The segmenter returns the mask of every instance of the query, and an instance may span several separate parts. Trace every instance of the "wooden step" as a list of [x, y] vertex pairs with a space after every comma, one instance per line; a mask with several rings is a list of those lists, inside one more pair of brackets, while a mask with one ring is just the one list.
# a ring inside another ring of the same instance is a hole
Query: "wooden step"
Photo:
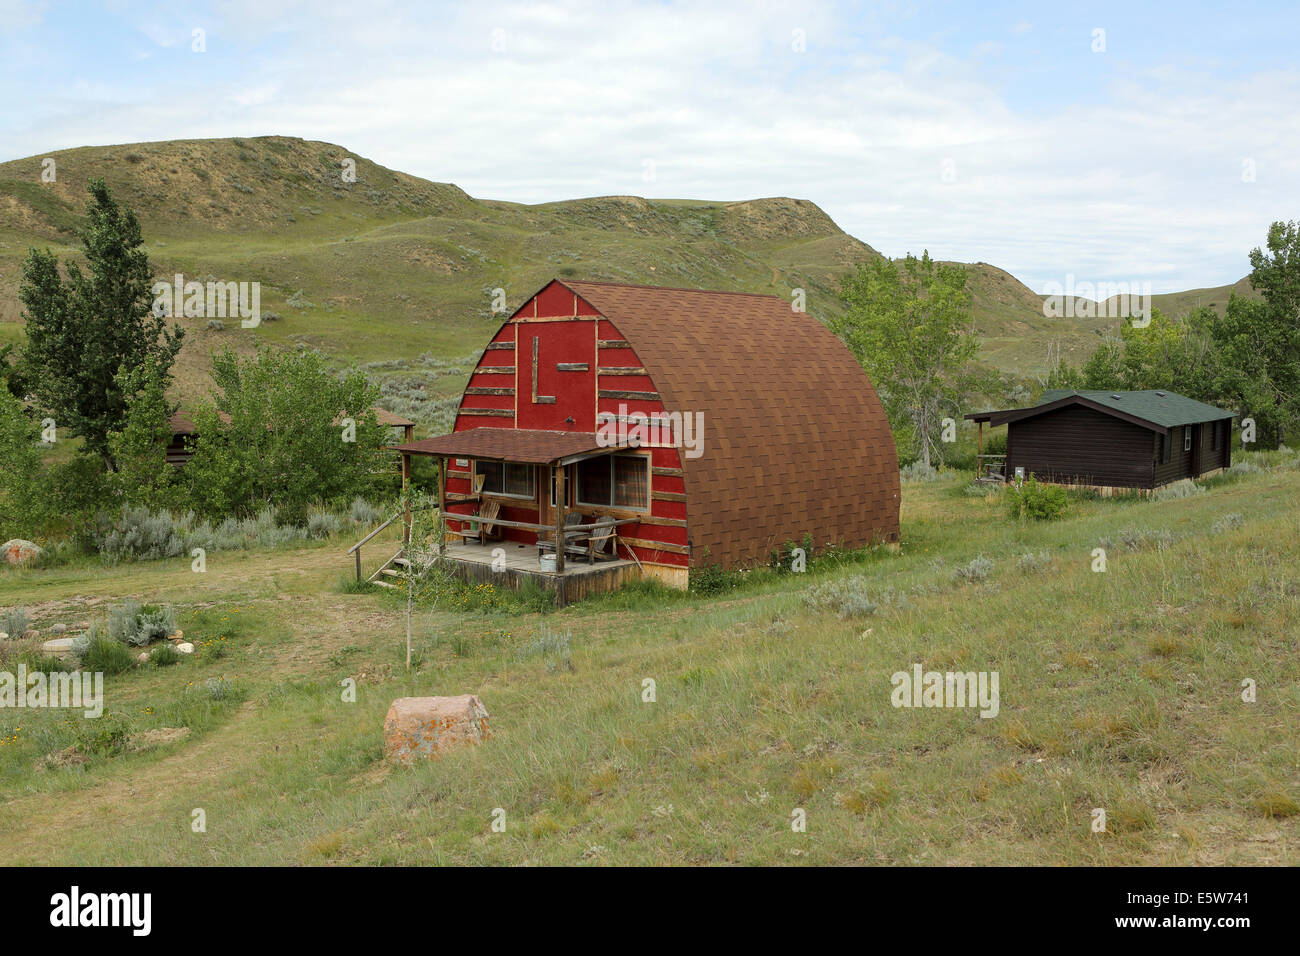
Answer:
[[397, 590], [399, 589], [397, 585], [389, 583], [385, 581], [377, 580], [370, 582], [381, 587]]

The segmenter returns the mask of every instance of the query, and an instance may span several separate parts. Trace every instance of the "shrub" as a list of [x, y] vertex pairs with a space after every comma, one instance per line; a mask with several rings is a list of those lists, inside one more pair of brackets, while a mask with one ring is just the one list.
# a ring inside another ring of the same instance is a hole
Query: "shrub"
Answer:
[[981, 583], [986, 581], [994, 566], [992, 560], [981, 554], [965, 565], [954, 569], [952, 575], [954, 580], [965, 583]]
[[0, 615], [0, 630], [9, 635], [10, 639], [21, 639], [27, 630], [29, 623], [25, 607], [19, 606], [5, 609]]
[[[1119, 532], [1119, 542], [1130, 551], [1137, 551], [1152, 547], [1163, 550], [1170, 546], [1174, 540], [1173, 534], [1166, 530], [1125, 528]], [[1114, 542], [1104, 537], [1099, 542], [1104, 549], [1111, 550], [1114, 546]]]
[[144, 647], [157, 640], [164, 639], [177, 630], [174, 613], [169, 606], [142, 606], [130, 599], [110, 609], [108, 627], [108, 637], [129, 646]]
[[1053, 559], [1049, 552], [1044, 551], [1037, 553], [1028, 552], [1021, 555], [1017, 563], [1017, 570], [1024, 572], [1035, 573], [1045, 571], [1051, 566]]
[[1154, 501], [1160, 501], [1182, 499], [1195, 496], [1204, 493], [1204, 489], [1188, 477], [1163, 486], [1157, 489], [1152, 496]]
[[1063, 516], [1066, 510], [1068, 498], [1065, 489], [1055, 486], [1040, 484], [1032, 474], [1028, 480], [1007, 485], [1005, 496], [1006, 508], [1011, 517], [1019, 519], [1030, 518], [1036, 520], [1055, 520]]
[[308, 516], [306, 528], [307, 536], [314, 539], [326, 538], [338, 532], [341, 527], [341, 521], [336, 515], [326, 512], [316, 512]]
[[737, 571], [729, 570], [717, 563], [703, 563], [698, 567], [691, 569], [689, 576], [689, 590], [704, 595], [718, 594], [735, 588], [741, 583], [742, 575]]
[[932, 466], [925, 465], [923, 461], [919, 460], [900, 468], [900, 480], [904, 482], [931, 482], [938, 478], [938, 471]]
[[94, 543], [102, 558], [111, 563], [121, 560], [149, 560], [180, 556], [185, 550], [184, 540], [178, 532], [171, 512], [164, 510], [153, 512], [146, 507], [128, 507], [123, 509], [118, 523]]
[[1217, 534], [1241, 527], [1244, 522], [1244, 516], [1240, 513], [1229, 513], [1224, 515], [1214, 522], [1211, 527], [1211, 532]]
[[963, 492], [966, 496], [982, 498], [986, 498], [995, 493], [1001, 491], [1001, 484], [993, 482], [972, 482], [964, 487]]
[[349, 514], [353, 522], [360, 525], [372, 525], [377, 523], [381, 520], [383, 512], [379, 508], [360, 496], [353, 499], [349, 510]]
[[828, 582], [810, 588], [804, 599], [807, 606], [815, 610], [829, 610], [835, 612], [841, 619], [871, 615], [878, 610], [879, 604], [871, 600], [868, 591], [868, 582], [864, 576], [853, 576]]
[[573, 672], [575, 669], [571, 660], [570, 635], [567, 631], [563, 633], [552, 632], [549, 628], [544, 628], [541, 636], [525, 647], [521, 656], [525, 658], [542, 657], [548, 673], [555, 673], [559, 671]]

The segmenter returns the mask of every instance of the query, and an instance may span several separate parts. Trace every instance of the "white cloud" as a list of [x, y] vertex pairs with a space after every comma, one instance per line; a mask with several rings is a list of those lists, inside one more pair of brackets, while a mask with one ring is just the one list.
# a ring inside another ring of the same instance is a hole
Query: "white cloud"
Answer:
[[[1118, 58], [1108, 59], [1107, 98], [1039, 114], [1011, 106], [983, 63], [894, 36], [878, 24], [848, 24], [821, 6], [553, 2], [452, 6], [428, 16], [376, 0], [359, 17], [357, 4], [231, 4], [208, 30], [210, 51], [253, 50], [200, 90], [206, 113], [183, 86], [79, 86], [75, 106], [64, 90], [30, 106], [30, 120], [4, 137], [15, 156], [86, 143], [276, 132], [332, 141], [393, 168], [461, 186], [475, 196], [530, 202], [615, 193], [730, 200], [785, 194], [816, 201], [848, 231], [892, 256], [928, 248], [934, 256], [1001, 265], [1037, 289], [1070, 273], [1091, 281], [1151, 281], [1157, 291], [1225, 283], [1247, 272], [1245, 251], [1262, 240], [1269, 221], [1288, 214], [1300, 166], [1300, 75], [1291, 70], [1224, 80], [1196, 66], [1161, 64], [1127, 73]], [[1258, 167], [1256, 183], [1241, 182], [1241, 162], [1250, 156]], [[655, 161], [656, 181], [642, 179], [647, 157]], [[791, 48], [795, 29], [804, 31], [805, 52]]]

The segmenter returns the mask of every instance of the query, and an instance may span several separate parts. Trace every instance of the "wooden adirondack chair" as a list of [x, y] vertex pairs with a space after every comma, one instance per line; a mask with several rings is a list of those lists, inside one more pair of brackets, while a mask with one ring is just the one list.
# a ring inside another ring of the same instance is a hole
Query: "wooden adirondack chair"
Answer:
[[493, 524], [492, 519], [498, 518], [501, 506], [499, 501], [489, 500], [481, 503], [478, 514], [469, 519], [470, 525], [462, 531], [463, 538], [467, 541], [472, 538], [476, 538], [483, 547], [487, 540], [501, 537], [501, 528]]
[[585, 533], [584, 537], [566, 545], [566, 554], [587, 558], [589, 564], [593, 564], [598, 560], [609, 560], [617, 558], [617, 550], [614, 546], [616, 527], [613, 517], [603, 516], [595, 521], [596, 527]]
[[[565, 531], [564, 536], [566, 548], [566, 554], [570, 553], [572, 543], [585, 538], [588, 532], [567, 530], [574, 526], [586, 523], [586, 519], [582, 514], [575, 512], [569, 512], [565, 517]], [[553, 533], [540, 534], [537, 543], [539, 555], [555, 551], [555, 542]]]

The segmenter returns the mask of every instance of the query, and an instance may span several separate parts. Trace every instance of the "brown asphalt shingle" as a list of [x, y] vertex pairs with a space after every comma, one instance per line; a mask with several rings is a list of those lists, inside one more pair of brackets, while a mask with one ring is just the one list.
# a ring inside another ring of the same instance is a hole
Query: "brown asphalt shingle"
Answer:
[[691, 460], [682, 454], [693, 565], [706, 561], [732, 566], [759, 563], [788, 540], [800, 545], [807, 533], [818, 548], [833, 542], [859, 547], [875, 540], [897, 540], [899, 525], [899, 472], [894, 443], [882, 406], [864, 370], [834, 334], [808, 314], [792, 312], [789, 301], [773, 296], [560, 280], [614, 324], [629, 342], [654, 382], [667, 411], [703, 412], [703, 456]]

